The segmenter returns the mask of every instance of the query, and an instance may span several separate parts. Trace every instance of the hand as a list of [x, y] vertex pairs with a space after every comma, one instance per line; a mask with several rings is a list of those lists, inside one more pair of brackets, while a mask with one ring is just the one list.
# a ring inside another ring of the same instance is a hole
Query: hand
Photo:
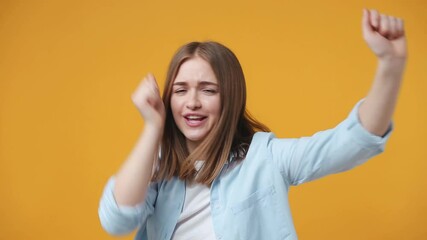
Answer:
[[132, 95], [132, 101], [139, 111], [144, 119], [146, 125], [149, 124], [162, 128], [164, 124], [165, 118], [165, 108], [162, 100], [160, 94], [159, 88], [155, 79], [152, 74], [148, 74], [141, 82], [135, 91]]
[[403, 20], [392, 16], [388, 16], [383, 14], [379, 14], [376, 10], [370, 10], [364, 9], [363, 12], [362, 25], [363, 35], [366, 42], [370, 48], [380, 60], [402, 59], [406, 59], [407, 55], [406, 44], [406, 40], [404, 30]]

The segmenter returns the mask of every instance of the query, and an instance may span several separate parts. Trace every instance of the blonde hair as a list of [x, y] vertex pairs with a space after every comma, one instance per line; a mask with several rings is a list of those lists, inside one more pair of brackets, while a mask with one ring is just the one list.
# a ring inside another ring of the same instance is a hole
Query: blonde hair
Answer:
[[[270, 131], [267, 127], [253, 118], [246, 110], [246, 87], [244, 75], [239, 61], [232, 51], [220, 43], [214, 42], [191, 42], [181, 47], [173, 57], [170, 63], [163, 93], [163, 100], [166, 111], [166, 116], [164, 132], [161, 144], [161, 158], [152, 179], [154, 181], [178, 177], [183, 180], [195, 181], [203, 184], [210, 185], [220, 172], [225, 163], [233, 156], [234, 160], [240, 161], [244, 159], [255, 131]], [[197, 56], [200, 57], [209, 63], [218, 81], [220, 95], [221, 111], [219, 120], [201, 144], [190, 154], [186, 145], [186, 138], [179, 130], [173, 118], [170, 104], [172, 91], [172, 86], [181, 65], [186, 61]], [[194, 167], [195, 161], [199, 160], [205, 155], [203, 167], [198, 172]]]

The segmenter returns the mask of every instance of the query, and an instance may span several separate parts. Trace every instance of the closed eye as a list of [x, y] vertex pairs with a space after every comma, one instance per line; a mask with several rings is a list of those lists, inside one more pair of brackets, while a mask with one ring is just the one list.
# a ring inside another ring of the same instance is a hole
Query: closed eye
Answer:
[[175, 92], [173, 93], [177, 93], [180, 94], [181, 92], [181, 94], [186, 92], [186, 89], [177, 89], [173, 91]]
[[203, 92], [210, 94], [214, 94], [217, 93], [217, 90], [213, 89], [203, 89]]

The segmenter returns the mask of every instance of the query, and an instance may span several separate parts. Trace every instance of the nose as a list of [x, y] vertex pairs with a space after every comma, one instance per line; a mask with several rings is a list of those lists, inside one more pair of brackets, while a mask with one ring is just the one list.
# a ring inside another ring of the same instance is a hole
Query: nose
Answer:
[[191, 110], [195, 110], [201, 108], [201, 103], [198, 96], [197, 91], [190, 91], [190, 94], [188, 94], [188, 98], [187, 100], [186, 107]]

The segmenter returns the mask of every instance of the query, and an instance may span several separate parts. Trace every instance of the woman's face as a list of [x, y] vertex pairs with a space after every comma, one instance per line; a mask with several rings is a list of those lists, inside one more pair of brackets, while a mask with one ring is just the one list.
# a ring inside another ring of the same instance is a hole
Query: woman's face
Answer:
[[220, 95], [218, 82], [212, 69], [209, 63], [199, 57], [195, 57], [186, 61], [182, 64], [174, 81], [173, 86], [171, 100], [171, 108], [175, 123], [186, 138], [189, 151], [192, 152], [205, 138], [219, 120], [221, 108], [220, 103]]

